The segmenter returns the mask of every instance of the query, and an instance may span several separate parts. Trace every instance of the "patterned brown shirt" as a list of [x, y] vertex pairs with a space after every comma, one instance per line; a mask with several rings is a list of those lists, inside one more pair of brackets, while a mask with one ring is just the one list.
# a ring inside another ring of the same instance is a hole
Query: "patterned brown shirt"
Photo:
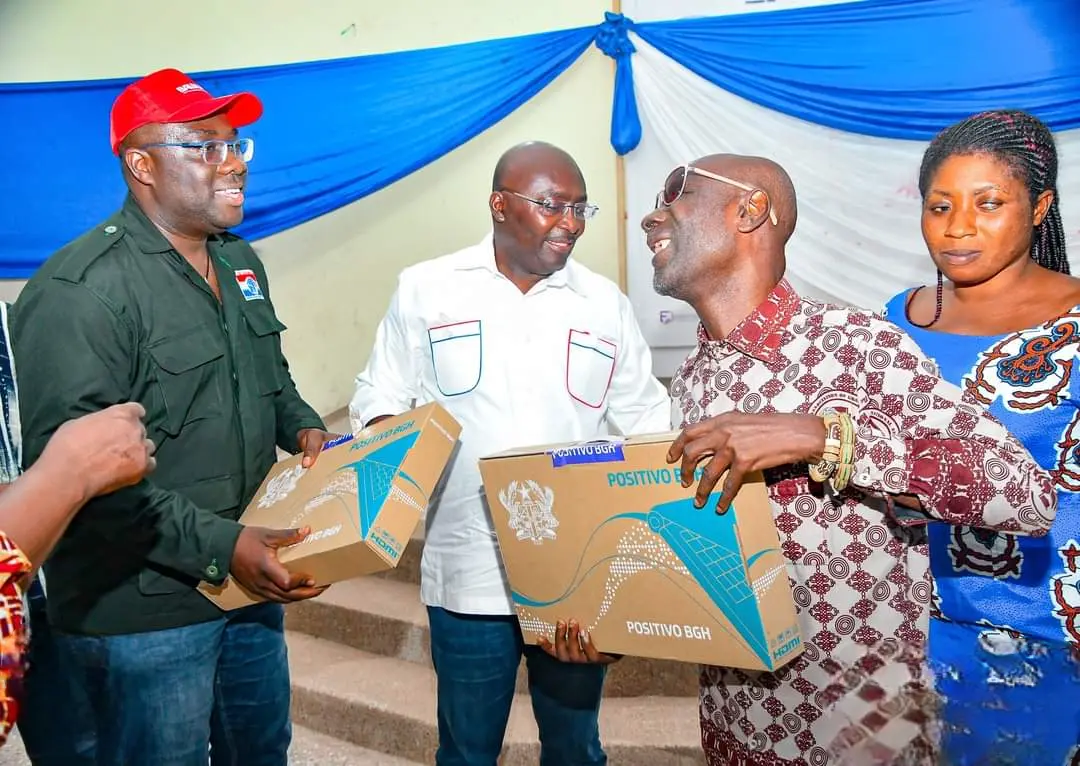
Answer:
[[[698, 345], [676, 373], [671, 390], [683, 413], [683, 427], [728, 411], [755, 413], [820, 413], [829, 408], [851, 412], [857, 424], [856, 463], [851, 488], [840, 494], [810, 480], [805, 463], [765, 472], [805, 644], [804, 654], [774, 674], [708, 667], [702, 673], [701, 712], [703, 746], [710, 764], [794, 764], [818, 766], [828, 763], [840, 729], [850, 718], [882, 746], [903, 747], [902, 726], [891, 727], [868, 695], [851, 701], [861, 683], [850, 681], [853, 668], [880, 679], [912, 679], [920, 671], [896, 658], [920, 655], [926, 636], [931, 587], [923, 524], [935, 520], [1025, 534], [1046, 534], [1057, 510], [1050, 477], [1003, 427], [956, 387], [942, 380], [915, 343], [890, 323], [870, 313], [803, 300], [783, 279], [765, 301], [723, 340], [714, 341], [699, 327]], [[925, 511], [912, 511], [891, 502], [890, 494], [917, 495]], [[932, 764], [929, 746], [913, 762]]]

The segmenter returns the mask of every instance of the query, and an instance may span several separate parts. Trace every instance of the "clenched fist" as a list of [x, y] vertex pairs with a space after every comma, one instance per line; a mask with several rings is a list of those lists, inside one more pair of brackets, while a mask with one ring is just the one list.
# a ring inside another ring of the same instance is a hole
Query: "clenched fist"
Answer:
[[86, 499], [113, 491], [138, 482], [155, 467], [155, 445], [148, 437], [142, 419], [145, 415], [145, 409], [139, 403], [126, 403], [117, 405], [65, 422], [49, 440], [40, 461], [54, 461], [64, 467], [74, 481], [81, 484]]

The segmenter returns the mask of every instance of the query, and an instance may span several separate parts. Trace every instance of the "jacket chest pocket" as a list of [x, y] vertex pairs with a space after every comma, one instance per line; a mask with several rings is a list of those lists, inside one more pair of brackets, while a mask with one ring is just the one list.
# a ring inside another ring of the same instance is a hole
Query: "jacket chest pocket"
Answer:
[[435, 384], [441, 395], [449, 397], [463, 395], [475, 389], [480, 382], [483, 365], [483, 340], [481, 320], [467, 320], [448, 324], [437, 325], [428, 329], [428, 337]]
[[570, 330], [567, 338], [566, 365], [566, 387], [569, 394], [573, 399], [590, 408], [599, 409], [603, 404], [610, 386], [614, 371], [618, 351], [617, 344], [586, 331]]
[[286, 371], [280, 349], [280, 336], [287, 328], [272, 312], [250, 309], [244, 312], [244, 319], [251, 333], [251, 351], [258, 392], [262, 395], [271, 395], [279, 393], [285, 387]]
[[177, 436], [185, 424], [221, 415], [220, 365], [225, 352], [223, 341], [207, 330], [199, 329], [182, 336], [161, 340], [146, 348], [154, 368], [153, 373], [163, 409], [161, 428], [168, 435]]

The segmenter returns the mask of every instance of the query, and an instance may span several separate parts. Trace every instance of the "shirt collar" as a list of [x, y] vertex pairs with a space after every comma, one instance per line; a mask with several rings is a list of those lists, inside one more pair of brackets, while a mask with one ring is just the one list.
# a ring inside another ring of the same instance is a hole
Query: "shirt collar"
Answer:
[[[125, 230], [132, 238], [139, 250], [145, 253], [162, 253], [174, 251], [173, 247], [157, 227], [153, 224], [132, 195], [128, 193], [120, 213], [120, 218]], [[210, 235], [207, 243], [214, 244], [221, 239], [216, 235]]]
[[[465, 257], [460, 260], [457, 266], [457, 270], [467, 270], [484, 269], [493, 275], [502, 276], [495, 263], [493, 239], [493, 234], [489, 232], [479, 244], [467, 249]], [[585, 291], [576, 265], [572, 259], [567, 262], [565, 267], [542, 280], [539, 284], [545, 287], [568, 287], [584, 297]]]
[[[786, 328], [797, 312], [801, 302], [799, 295], [783, 277], [765, 299], [719, 343], [724, 343], [739, 351], [760, 361], [766, 362], [770, 360], [780, 347]], [[698, 329], [698, 340], [702, 345], [718, 343], [710, 337], [701, 323]]]

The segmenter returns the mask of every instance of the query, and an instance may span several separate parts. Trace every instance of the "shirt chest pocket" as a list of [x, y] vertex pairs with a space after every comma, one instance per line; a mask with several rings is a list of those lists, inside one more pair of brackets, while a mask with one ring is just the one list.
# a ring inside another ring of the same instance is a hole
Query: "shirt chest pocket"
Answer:
[[171, 436], [177, 436], [185, 424], [221, 415], [220, 368], [225, 351], [223, 341], [207, 330], [201, 328], [180, 336], [159, 340], [146, 348], [153, 365], [153, 374], [156, 384], [155, 391], [158, 401], [147, 403], [151, 419], [160, 419], [162, 431]]
[[469, 393], [479, 385], [483, 369], [483, 330], [481, 320], [468, 320], [433, 326], [428, 329], [428, 336], [434, 380], [437, 390], [444, 396], [451, 397]]
[[256, 376], [257, 391], [262, 395], [271, 395], [279, 393], [284, 387], [286, 380], [286, 371], [280, 351], [280, 334], [288, 328], [269, 310], [261, 310], [261, 305], [259, 309], [251, 308], [244, 312], [244, 319], [252, 335], [251, 349], [253, 366]]
[[618, 351], [616, 343], [589, 332], [570, 329], [566, 345], [566, 388], [572, 398], [585, 406], [596, 409], [602, 406], [609, 390], [614, 373]]

